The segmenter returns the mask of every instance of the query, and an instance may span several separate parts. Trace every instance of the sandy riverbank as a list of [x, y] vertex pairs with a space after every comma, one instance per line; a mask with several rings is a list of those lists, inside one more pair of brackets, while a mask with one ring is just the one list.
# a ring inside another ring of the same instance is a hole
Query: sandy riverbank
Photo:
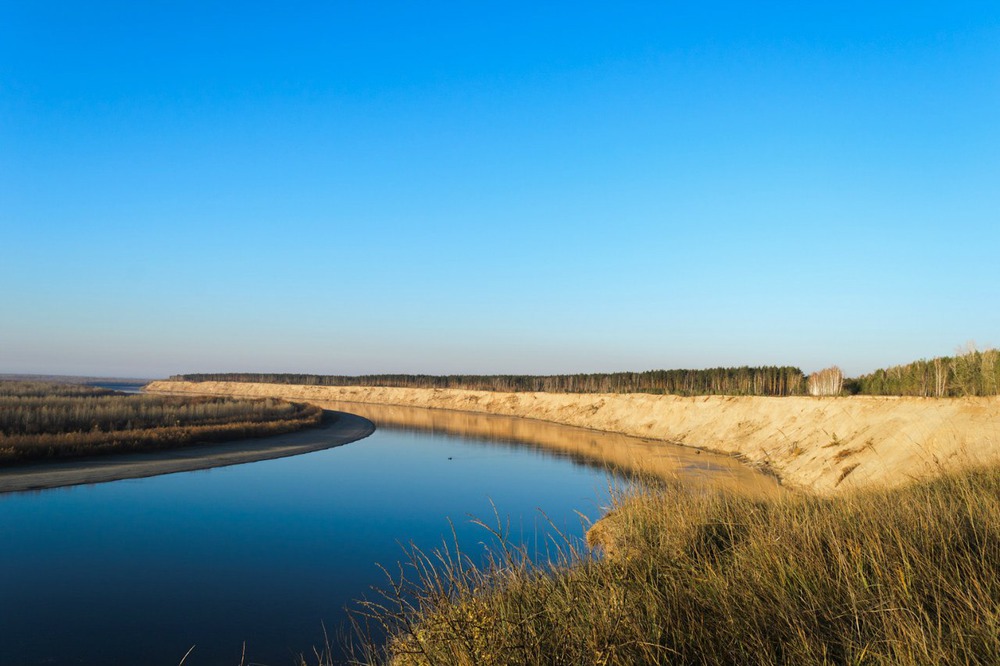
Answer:
[[626, 475], [637, 473], [676, 482], [695, 491], [726, 489], [757, 497], [772, 497], [781, 493], [781, 487], [771, 475], [763, 474], [727, 455], [716, 454], [665, 442], [532, 419], [462, 411], [352, 402], [315, 402], [322, 408], [353, 413], [373, 421], [378, 428], [407, 430], [487, 441], [500, 445], [509, 444], [543, 450], [555, 455], [572, 459], [575, 463], [613, 470]]
[[327, 411], [319, 427], [306, 429], [287, 434], [201, 446], [194, 446], [151, 452], [42, 462], [0, 470], [0, 493], [30, 491], [67, 486], [98, 483], [123, 479], [141, 478], [177, 472], [199, 470], [284, 457], [335, 447], [364, 438], [374, 432], [374, 424], [356, 415]]
[[158, 381], [148, 385], [151, 391], [249, 396], [271, 396], [297, 400], [357, 402], [455, 410], [529, 418], [681, 444], [740, 456], [752, 464], [770, 466], [788, 485], [827, 495], [856, 487], [893, 486], [971, 464], [1000, 461], [1000, 398], [927, 399], [862, 396], [835, 398], [793, 397], [776, 398], [712, 396], [691, 398], [640, 394], [575, 394], [511, 393], [453, 390], [310, 386], [224, 382], [180, 382]]

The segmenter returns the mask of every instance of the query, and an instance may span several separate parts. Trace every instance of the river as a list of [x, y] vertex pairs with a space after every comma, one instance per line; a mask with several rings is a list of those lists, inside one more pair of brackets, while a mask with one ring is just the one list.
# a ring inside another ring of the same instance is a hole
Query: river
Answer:
[[[0, 665], [61, 664], [97, 665], [131, 663], [176, 666], [193, 645], [185, 666], [239, 665], [245, 644], [246, 661], [279, 666], [292, 663], [324, 642], [324, 629], [335, 643], [345, 630], [346, 608], [386, 580], [377, 563], [395, 569], [407, 543], [429, 550], [451, 539], [452, 524], [463, 549], [477, 558], [490, 536], [472, 518], [494, 519], [494, 506], [516, 543], [524, 544], [535, 557], [544, 557], [553, 527], [576, 539], [608, 506], [611, 488], [627, 484], [627, 461], [644, 454], [686, 484], [770, 484], [728, 458], [623, 437], [517, 419], [425, 410], [354, 405], [326, 405], [373, 419], [379, 429], [370, 437], [347, 445], [292, 457], [192, 472], [0, 496]], [[608, 452], [601, 464], [595, 451]]]

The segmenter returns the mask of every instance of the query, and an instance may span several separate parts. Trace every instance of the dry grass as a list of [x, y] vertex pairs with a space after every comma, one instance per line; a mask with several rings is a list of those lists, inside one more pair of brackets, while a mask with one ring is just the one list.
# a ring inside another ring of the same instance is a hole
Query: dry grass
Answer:
[[238, 399], [214, 397], [127, 395], [88, 387], [32, 382], [0, 382], [0, 466], [44, 459], [163, 449], [195, 444], [286, 433], [319, 423], [323, 411], [318, 407], [275, 399]]
[[77, 397], [90, 397], [115, 395], [115, 391], [83, 384], [77, 384], [54, 382], [7, 380], [0, 380], [0, 397], [52, 397], [56, 396]]
[[593, 558], [584, 547], [567, 539], [550, 565], [535, 565], [493, 528], [498, 545], [486, 566], [477, 566], [453, 547], [430, 555], [414, 550], [379, 601], [365, 603], [358, 623], [361, 634], [387, 632], [392, 639], [361, 652], [359, 663], [425, 666], [701, 664], [1000, 664], [1000, 467], [990, 467], [889, 491], [855, 493], [829, 500], [798, 495], [776, 500], [756, 500], [725, 494], [696, 494], [670, 486], [619, 496], [611, 513], [590, 535], [607, 551], [605, 557]]

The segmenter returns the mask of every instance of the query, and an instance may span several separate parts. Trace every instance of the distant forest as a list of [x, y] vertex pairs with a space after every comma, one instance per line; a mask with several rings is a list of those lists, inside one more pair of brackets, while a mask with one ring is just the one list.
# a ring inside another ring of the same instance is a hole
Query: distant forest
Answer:
[[172, 376], [171, 380], [202, 381], [227, 381], [332, 386], [351, 386], [452, 389], [523, 392], [589, 393], [645, 393], [687, 395], [741, 395], [774, 396], [799, 395], [805, 393], [806, 377], [800, 369], [792, 367], [742, 367], [698, 370], [656, 370], [652, 371], [539, 376], [535, 375], [370, 375], [350, 376], [328, 375], [240, 373], [190, 374]]
[[790, 396], [795, 395], [870, 395], [938, 397], [989, 396], [1000, 395], [1000, 350], [992, 349], [981, 351], [970, 348], [952, 357], [941, 357], [883, 369], [852, 379], [845, 378], [836, 366], [806, 376], [799, 368], [786, 366], [750, 367], [556, 375], [422, 375], [388, 374], [352, 376], [274, 373], [216, 373], [175, 375], [169, 379], [188, 381], [223, 381], [310, 385], [456, 389], [515, 392], [594, 393], [637, 393], [670, 394], [685, 396], [712, 395]]
[[981, 351], [971, 349], [952, 357], [941, 357], [878, 370], [872, 373], [845, 382], [847, 390], [859, 394], [936, 397], [993, 396], [1000, 395], [1000, 350], [992, 349]]

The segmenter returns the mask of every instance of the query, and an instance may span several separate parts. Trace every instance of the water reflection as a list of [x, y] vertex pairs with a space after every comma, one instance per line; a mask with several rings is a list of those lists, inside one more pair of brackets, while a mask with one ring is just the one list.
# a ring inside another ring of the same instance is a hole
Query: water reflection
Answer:
[[552, 529], [579, 539], [588, 521], [600, 518], [619, 479], [595, 467], [578, 465], [550, 450], [490, 442], [448, 434], [399, 430], [384, 426], [364, 440], [303, 455], [199, 471], [0, 496], [0, 665], [30, 666], [43, 664], [176, 666], [187, 650], [196, 645], [185, 666], [234, 666], [246, 641], [247, 663], [298, 664], [297, 655], [324, 643], [324, 626], [332, 638], [347, 630], [345, 609], [386, 582], [378, 562], [393, 570], [410, 542], [428, 552], [456, 538], [465, 553], [479, 561], [493, 540], [471, 517], [491, 519], [495, 507], [513, 542], [540, 559], [547, 557]]
[[580, 464], [608, 469], [624, 474], [684, 483], [696, 487], [772, 496], [782, 490], [774, 478], [752, 469], [731, 457], [659, 441], [556, 424], [538, 420], [449, 410], [335, 401], [318, 403], [324, 408], [353, 413], [373, 421], [379, 428], [460, 436], [464, 438], [538, 449], [559, 455]]
[[370, 418], [380, 429], [363, 441], [298, 456], [214, 469], [0, 497], [0, 665], [70, 664], [96, 666], [127, 663], [175, 666], [191, 645], [197, 645], [185, 666], [230, 666], [240, 663], [245, 641], [248, 663], [295, 664], [297, 655], [323, 643], [325, 626], [333, 637], [347, 625], [344, 609], [386, 581], [376, 562], [394, 569], [409, 542], [429, 551], [455, 538], [469, 556], [480, 557], [492, 541], [469, 517], [490, 518], [495, 506], [513, 541], [540, 559], [547, 557], [551, 528], [576, 539], [582, 537], [587, 521], [600, 518], [621, 478], [602, 469], [644, 470], [697, 487], [741, 487], [769, 493], [775, 482], [727, 458], [658, 442], [509, 417], [354, 403], [330, 403], [322, 405]]

